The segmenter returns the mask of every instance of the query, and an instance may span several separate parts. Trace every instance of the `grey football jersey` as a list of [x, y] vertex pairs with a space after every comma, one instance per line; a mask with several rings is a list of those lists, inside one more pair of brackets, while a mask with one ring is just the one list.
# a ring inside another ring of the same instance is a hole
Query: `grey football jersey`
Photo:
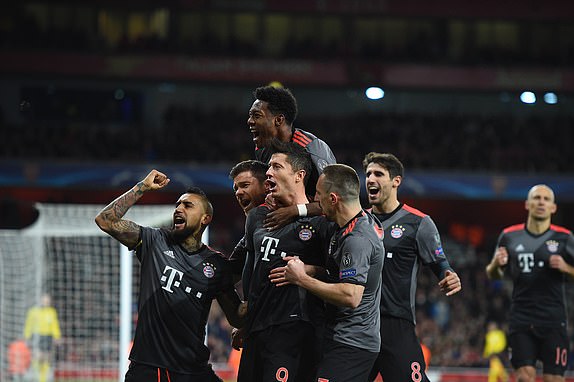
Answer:
[[327, 263], [327, 270], [333, 282], [358, 284], [365, 287], [361, 302], [357, 308], [342, 307], [327, 304], [327, 319], [326, 336], [338, 342], [373, 352], [380, 352], [380, 318], [379, 307], [381, 295], [381, 274], [383, 266], [384, 247], [382, 239], [383, 235], [383, 229], [379, 221], [366, 211], [362, 212], [334, 234], [331, 241]]
[[[316, 184], [319, 176], [327, 165], [336, 163], [336, 158], [327, 143], [310, 133], [301, 129], [295, 128], [293, 133], [292, 142], [296, 143], [305, 149], [310, 155], [314, 165], [313, 170], [309, 177], [306, 187], [306, 194], [314, 197]], [[268, 163], [273, 153], [269, 148], [263, 148], [259, 149], [256, 149], [255, 154], [257, 159], [265, 163]]]

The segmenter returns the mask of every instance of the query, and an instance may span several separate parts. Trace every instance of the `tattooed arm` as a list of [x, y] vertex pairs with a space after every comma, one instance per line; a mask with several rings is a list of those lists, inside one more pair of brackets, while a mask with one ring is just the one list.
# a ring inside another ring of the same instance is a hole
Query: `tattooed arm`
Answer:
[[140, 234], [139, 225], [133, 222], [122, 218], [128, 210], [131, 207], [142, 197], [145, 192], [152, 190], [157, 190], [166, 186], [170, 180], [166, 175], [156, 170], [152, 170], [143, 180], [139, 182], [131, 189], [113, 201], [98, 214], [95, 219], [96, 224], [104, 231], [129, 248], [132, 248], [137, 245], [140, 239]]

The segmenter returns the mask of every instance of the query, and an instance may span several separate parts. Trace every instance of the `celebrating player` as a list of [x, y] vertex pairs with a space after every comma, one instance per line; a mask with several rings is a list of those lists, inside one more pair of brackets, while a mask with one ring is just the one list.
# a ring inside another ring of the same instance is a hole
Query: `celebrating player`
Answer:
[[[297, 101], [289, 89], [267, 86], [257, 88], [254, 92], [255, 100], [250, 108], [247, 122], [255, 144], [255, 158], [267, 164], [274, 151], [271, 144], [272, 139], [277, 139], [283, 142], [292, 142], [302, 147], [310, 154], [313, 166], [307, 175], [309, 179], [306, 186], [307, 195], [313, 198], [315, 194], [315, 188], [318, 177], [326, 165], [336, 163], [336, 159], [330, 148], [325, 142], [308, 132], [294, 127], [293, 124], [297, 115]], [[322, 213], [317, 203], [306, 200], [296, 205], [279, 208], [275, 211], [270, 212], [266, 217], [265, 228], [275, 229], [284, 225], [298, 216], [316, 216]]]
[[386, 153], [372, 153], [366, 155], [363, 161], [363, 165], [366, 177], [366, 189], [373, 214], [381, 221], [385, 229], [384, 242], [386, 253], [382, 276], [383, 282], [380, 311], [381, 315], [381, 347], [379, 356], [371, 373], [370, 380], [374, 380], [380, 371], [385, 382], [428, 381], [425, 371], [426, 366], [420, 343], [415, 331], [415, 295], [417, 283], [416, 277], [421, 265], [429, 266], [438, 279], [440, 288], [448, 297], [462, 290], [460, 279], [450, 266], [444, 254], [438, 230], [429, 216], [398, 201], [398, 192], [403, 176], [403, 165], [394, 155]]
[[146, 192], [164, 188], [170, 181], [166, 175], [153, 169], [145, 178], [102, 210], [96, 217], [96, 224], [104, 231], [129, 248], [134, 249], [141, 266], [138, 318], [133, 346], [130, 354], [131, 364], [125, 378], [126, 382], [151, 380], [162, 382], [220, 381], [208, 363], [209, 351], [204, 344], [206, 323], [212, 300], [217, 299], [232, 326], [241, 326], [240, 300], [234, 288], [229, 264], [222, 255], [201, 242], [202, 234], [213, 218], [213, 208], [203, 191], [198, 188], [190, 188], [177, 200], [173, 216], [173, 224], [171, 229], [143, 227], [122, 217]]
[[485, 269], [489, 278], [499, 279], [506, 275], [513, 280], [513, 288], [510, 315], [508, 343], [511, 350], [511, 361], [518, 382], [534, 382], [536, 378], [536, 359], [542, 360], [544, 382], [563, 382], [568, 359], [569, 341], [567, 331], [566, 305], [564, 288], [567, 276], [574, 277], [574, 237], [570, 230], [551, 224], [551, 218], [557, 209], [553, 190], [545, 185], [535, 185], [528, 192], [525, 208], [528, 212], [526, 224], [518, 224], [504, 229], [498, 239], [494, 256]]

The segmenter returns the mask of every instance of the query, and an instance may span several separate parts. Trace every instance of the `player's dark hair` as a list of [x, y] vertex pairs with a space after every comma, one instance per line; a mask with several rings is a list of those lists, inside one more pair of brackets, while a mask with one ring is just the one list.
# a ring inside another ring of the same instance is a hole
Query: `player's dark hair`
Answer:
[[397, 176], [403, 177], [404, 171], [404, 167], [400, 160], [394, 155], [390, 153], [385, 153], [369, 152], [364, 158], [362, 163], [363, 165], [363, 170], [365, 171], [370, 163], [377, 163], [388, 171], [391, 179]]
[[270, 86], [256, 88], [253, 94], [256, 99], [266, 102], [269, 110], [273, 115], [283, 115], [288, 125], [292, 125], [297, 116], [298, 110], [296, 99], [290, 90], [286, 88], [278, 88]]
[[292, 142], [283, 142], [276, 138], [273, 138], [270, 144], [271, 150], [274, 154], [279, 153], [285, 154], [287, 163], [289, 163], [294, 171], [305, 170], [304, 183], [306, 185], [311, 174], [313, 167], [311, 156], [304, 148], [297, 144]]
[[190, 194], [192, 194], [200, 196], [205, 212], [212, 217], [214, 212], [213, 207], [206, 194], [203, 190], [198, 187], [192, 186], [187, 189], [185, 193]]
[[266, 179], [266, 172], [269, 166], [260, 161], [256, 160], [246, 160], [236, 164], [231, 170], [228, 176], [232, 179], [235, 179], [239, 174], [245, 172], [250, 172], [262, 185]]
[[352, 167], [342, 164], [333, 164], [325, 167], [322, 174], [324, 176], [323, 183], [327, 192], [335, 192], [345, 201], [358, 199], [360, 194], [360, 182], [358, 174]]

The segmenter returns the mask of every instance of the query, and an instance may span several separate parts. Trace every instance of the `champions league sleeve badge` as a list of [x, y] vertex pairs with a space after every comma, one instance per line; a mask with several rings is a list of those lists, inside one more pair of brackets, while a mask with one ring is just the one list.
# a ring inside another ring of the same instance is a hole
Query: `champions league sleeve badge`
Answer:
[[351, 255], [348, 253], [344, 253], [342, 257], [341, 262], [342, 263], [344, 267], [349, 267], [351, 264]]
[[306, 224], [299, 226], [298, 235], [301, 241], [307, 241], [311, 239], [316, 232], [315, 228], [311, 225], [309, 224]]
[[203, 273], [207, 278], [211, 278], [214, 277], [216, 268], [213, 264], [205, 262], [206, 263], [202, 263], [203, 267]]

